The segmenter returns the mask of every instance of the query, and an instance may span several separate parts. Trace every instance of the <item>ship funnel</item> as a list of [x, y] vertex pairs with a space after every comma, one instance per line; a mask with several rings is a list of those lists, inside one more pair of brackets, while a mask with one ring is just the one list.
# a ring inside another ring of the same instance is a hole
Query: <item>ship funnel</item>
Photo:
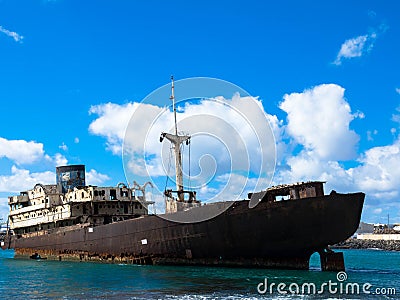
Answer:
[[56, 167], [56, 175], [57, 191], [60, 193], [66, 193], [69, 189], [72, 190], [76, 187], [81, 186], [85, 186], [85, 165], [70, 165], [68, 166], [62, 166]]

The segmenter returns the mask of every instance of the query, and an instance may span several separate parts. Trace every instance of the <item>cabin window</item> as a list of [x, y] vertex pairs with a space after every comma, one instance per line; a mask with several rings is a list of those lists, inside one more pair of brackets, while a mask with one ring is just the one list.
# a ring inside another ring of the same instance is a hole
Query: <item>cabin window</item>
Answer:
[[84, 198], [84, 192], [82, 192], [82, 198]]
[[110, 192], [110, 200], [115, 200], [116, 198], [116, 190], [115, 189], [111, 189]]
[[275, 201], [279, 201], [290, 200], [290, 195], [279, 195], [275, 196]]
[[99, 195], [98, 191], [96, 190], [95, 189], [94, 194], [95, 197]]

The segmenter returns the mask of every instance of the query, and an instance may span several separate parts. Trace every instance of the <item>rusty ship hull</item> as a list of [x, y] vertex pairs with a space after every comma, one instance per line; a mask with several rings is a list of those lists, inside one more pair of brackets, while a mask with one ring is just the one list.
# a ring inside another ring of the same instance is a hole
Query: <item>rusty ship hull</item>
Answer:
[[[233, 266], [279, 268], [308, 269], [310, 256], [315, 252], [319, 252], [334, 244], [347, 239], [358, 229], [365, 195], [361, 193], [341, 194], [335, 193], [330, 195], [285, 201], [261, 202], [254, 208], [249, 208], [249, 200], [235, 201], [221, 214], [211, 219], [194, 223], [181, 223], [170, 221], [156, 215], [148, 215], [133, 219], [93, 227], [84, 224], [74, 227], [37, 232], [26, 235], [10, 235], [4, 240], [2, 248], [15, 249], [16, 256], [31, 256], [34, 252], [49, 259], [66, 260], [97, 260], [115, 262], [147, 264], [172, 264]], [[193, 208], [191, 213], [195, 213], [197, 208]]]

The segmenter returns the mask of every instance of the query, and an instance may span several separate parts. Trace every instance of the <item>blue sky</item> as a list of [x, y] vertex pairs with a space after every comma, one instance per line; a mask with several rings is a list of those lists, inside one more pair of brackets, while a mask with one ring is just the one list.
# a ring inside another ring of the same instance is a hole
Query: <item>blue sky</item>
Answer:
[[[273, 183], [315, 179], [328, 180], [328, 187], [341, 192], [361, 190], [368, 194], [362, 219], [372, 222], [386, 222], [388, 212], [392, 221], [400, 222], [400, 139], [400, 59], [400, 4], [395, 1], [207, 1], [88, 1], [0, 0], [0, 198], [1, 216], [5, 216], [6, 197], [20, 190], [32, 187], [36, 182], [51, 183], [54, 179], [54, 166], [61, 163], [86, 163], [90, 183], [113, 185], [125, 179], [119, 147], [128, 112], [154, 90], [168, 83], [171, 73], [178, 79], [197, 77], [219, 78], [234, 83], [258, 98], [273, 124], [278, 153], [277, 168]], [[110, 117], [110, 111], [122, 114], [119, 118]]]

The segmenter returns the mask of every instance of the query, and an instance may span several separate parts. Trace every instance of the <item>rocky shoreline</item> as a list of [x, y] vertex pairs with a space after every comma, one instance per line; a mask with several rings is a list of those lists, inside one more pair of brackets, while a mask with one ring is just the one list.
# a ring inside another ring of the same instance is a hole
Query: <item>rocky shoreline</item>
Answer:
[[333, 249], [378, 249], [392, 251], [400, 251], [400, 241], [390, 240], [372, 240], [352, 239], [348, 239], [348, 240], [341, 242], [330, 247]]

